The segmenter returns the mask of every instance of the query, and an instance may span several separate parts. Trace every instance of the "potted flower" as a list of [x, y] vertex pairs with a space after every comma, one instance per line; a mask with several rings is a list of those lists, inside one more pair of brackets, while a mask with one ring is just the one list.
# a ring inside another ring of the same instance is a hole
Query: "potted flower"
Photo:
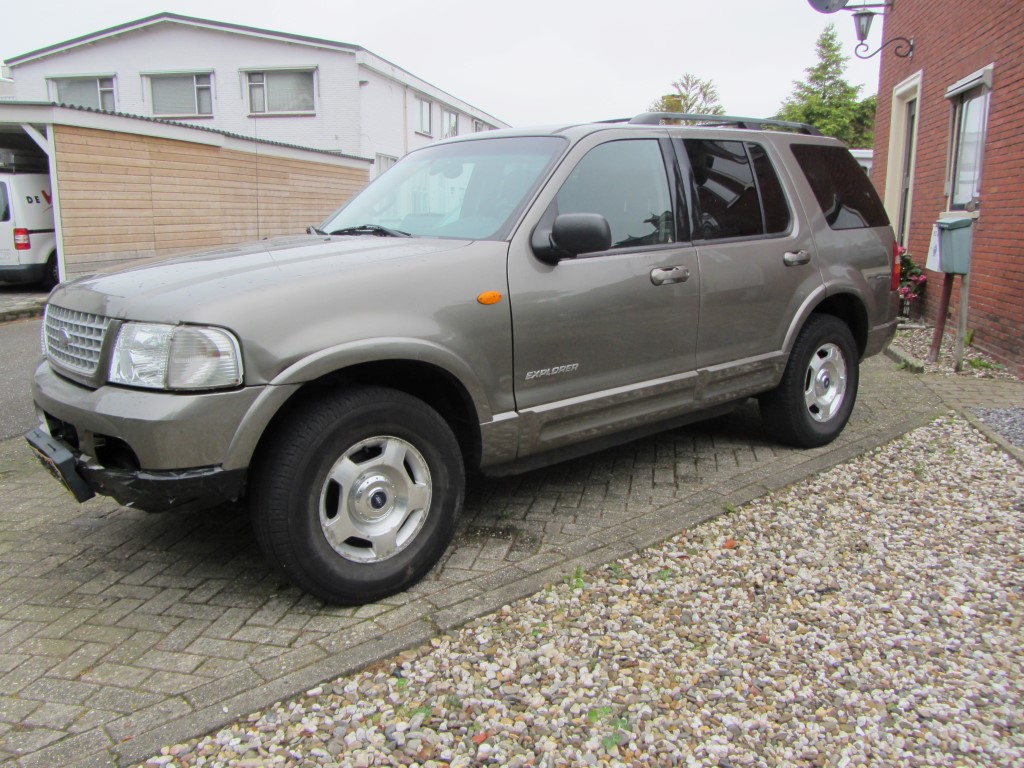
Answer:
[[909, 318], [912, 306], [917, 302], [924, 288], [927, 278], [922, 269], [914, 263], [906, 248], [901, 247], [899, 251], [900, 257], [900, 281], [898, 292], [900, 299], [900, 315]]

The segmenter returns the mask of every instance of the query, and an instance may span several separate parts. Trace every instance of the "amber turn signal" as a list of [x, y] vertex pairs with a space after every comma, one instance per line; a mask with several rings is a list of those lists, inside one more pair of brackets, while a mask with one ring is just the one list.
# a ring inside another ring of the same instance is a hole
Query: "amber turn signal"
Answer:
[[502, 298], [502, 294], [497, 291], [487, 291], [477, 295], [477, 300], [480, 304], [487, 305], [491, 305], [500, 302]]

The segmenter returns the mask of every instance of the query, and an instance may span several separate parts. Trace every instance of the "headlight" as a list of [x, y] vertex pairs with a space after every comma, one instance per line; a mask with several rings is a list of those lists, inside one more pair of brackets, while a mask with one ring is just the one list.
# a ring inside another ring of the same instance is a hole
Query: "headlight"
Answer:
[[238, 342], [232, 334], [222, 329], [197, 326], [177, 326], [158, 324], [129, 322], [122, 325], [119, 331], [111, 360], [108, 379], [112, 383], [144, 388], [178, 390], [196, 390], [229, 388], [242, 384], [242, 363]]

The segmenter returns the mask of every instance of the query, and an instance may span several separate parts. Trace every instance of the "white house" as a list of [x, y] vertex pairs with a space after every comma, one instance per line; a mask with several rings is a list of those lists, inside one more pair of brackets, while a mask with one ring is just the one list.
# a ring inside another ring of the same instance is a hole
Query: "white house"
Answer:
[[502, 121], [422, 80], [359, 46], [167, 13], [162, 13], [12, 57], [5, 61], [14, 84], [14, 99], [21, 102], [45, 101], [192, 124], [260, 140], [278, 142], [373, 159], [379, 174], [409, 150], [448, 136], [507, 126]]

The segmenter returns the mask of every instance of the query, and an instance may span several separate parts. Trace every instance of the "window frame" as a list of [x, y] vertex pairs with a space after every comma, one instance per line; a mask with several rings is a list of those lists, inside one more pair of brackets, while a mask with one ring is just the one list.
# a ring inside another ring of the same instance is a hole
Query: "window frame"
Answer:
[[653, 136], [631, 136], [611, 139], [592, 145], [574, 162], [572, 170], [561, 180], [537, 226], [536, 232], [550, 232], [556, 218], [562, 211], [558, 208], [559, 196], [574, 173], [593, 152], [612, 145], [627, 142], [649, 142], [654, 144], [661, 157], [666, 199], [671, 208], [670, 215], [672, 228], [671, 239], [665, 242], [645, 244], [612, 244], [607, 250], [577, 255], [577, 260], [622, 254], [654, 251], [669, 248], [680, 248], [692, 243], [690, 236], [692, 230], [686, 214], [687, 204], [683, 191], [677, 163], [669, 139]]
[[[672, 142], [685, 186], [688, 209], [690, 213], [690, 224], [694, 242], [710, 243], [737, 242], [788, 237], [792, 234], [795, 218], [789, 191], [778, 169], [779, 165], [774, 159], [774, 153], [769, 144], [751, 140], [744, 137], [674, 136]], [[753, 189], [757, 199], [760, 222], [760, 232], [723, 237], [704, 237], [699, 192], [695, 174], [691, 164], [686, 144], [693, 141], [734, 143], [741, 146], [750, 172]], [[768, 232], [768, 216], [765, 206], [764, 194], [754, 158], [751, 153], [751, 146], [759, 147], [782, 192], [784, 204], [788, 214], [787, 228], [776, 232]]]
[[[994, 66], [990, 64], [951, 85], [945, 93], [945, 98], [951, 102], [950, 125], [947, 152], [947, 165], [944, 189], [947, 211], [955, 211], [977, 213], [981, 206], [981, 186], [989, 117], [991, 107], [992, 77]], [[961, 181], [958, 177], [964, 160], [964, 123], [969, 113], [965, 108], [977, 100], [981, 111], [975, 160], [977, 165], [971, 183], [974, 193], [969, 201], [957, 202], [956, 198]]]
[[[459, 131], [458, 127], [459, 121], [459, 112], [445, 108], [442, 108], [441, 115], [441, 138], [443, 139], [455, 137], [459, 135]], [[449, 125], [449, 119], [453, 119], [453, 125]]]
[[[214, 74], [212, 70], [208, 70], [192, 72], [176, 72], [144, 73], [149, 81], [149, 93], [151, 101], [151, 111], [154, 116], [162, 118], [178, 117], [201, 118], [211, 118], [215, 115], [213, 111], [214, 91]], [[195, 106], [195, 112], [158, 112], [156, 95], [154, 87], [156, 81], [161, 80], [185, 79], [192, 78], [193, 101]], [[201, 112], [200, 91], [207, 91], [209, 95], [209, 102], [210, 108], [208, 112]], [[198, 82], [201, 77], [208, 79], [206, 83]]]
[[[277, 67], [275, 68], [256, 68], [241, 70], [244, 80], [243, 84], [247, 101], [248, 117], [255, 118], [286, 116], [308, 116], [317, 115], [318, 67]], [[310, 74], [310, 94], [312, 101], [312, 107], [308, 110], [273, 110], [269, 108], [268, 88], [270, 77], [277, 74]], [[253, 95], [254, 86], [262, 89], [262, 110], [254, 109]], [[259, 81], [253, 80], [254, 75], [263, 79]]]
[[375, 159], [375, 168], [376, 170], [375, 177], [378, 177], [394, 166], [398, 161], [398, 157], [376, 152]]
[[[54, 76], [46, 78], [53, 85], [53, 101], [60, 103], [65, 103], [60, 96], [61, 83], [72, 81], [84, 83], [91, 82], [95, 84], [96, 90], [96, 104], [74, 104], [73, 106], [95, 109], [106, 112], [117, 112], [117, 98], [116, 93], [117, 79], [115, 74], [95, 74], [92, 75]], [[109, 106], [104, 104], [104, 95], [109, 96]]]
[[432, 120], [433, 108], [433, 102], [424, 96], [417, 95], [414, 97], [415, 113], [415, 118], [414, 129], [416, 133], [428, 136], [433, 136], [433, 124]]

